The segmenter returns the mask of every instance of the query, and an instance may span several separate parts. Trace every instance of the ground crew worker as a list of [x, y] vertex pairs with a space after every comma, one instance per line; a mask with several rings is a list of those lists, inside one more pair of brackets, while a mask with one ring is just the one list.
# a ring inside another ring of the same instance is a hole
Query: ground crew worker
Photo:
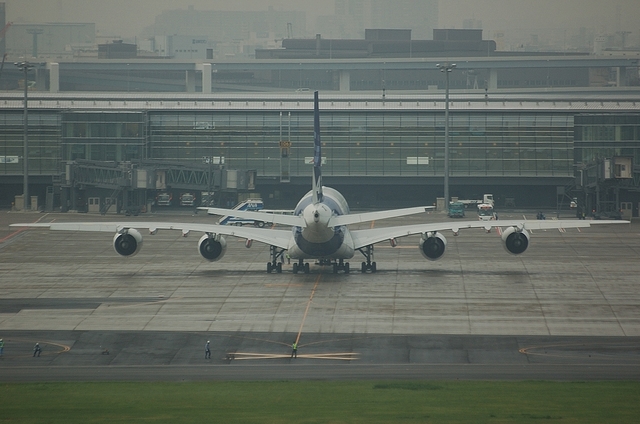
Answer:
[[205, 359], [210, 359], [211, 357], [210, 345], [210, 341], [207, 341], [205, 345]]
[[34, 351], [33, 356], [34, 357], [38, 356], [39, 358], [42, 349], [40, 348], [39, 343], [36, 343], [33, 350]]
[[0, 339], [0, 356], [4, 356], [3, 355], [4, 342], [3, 339]]
[[298, 345], [296, 340], [292, 345], [292, 349], [291, 358], [297, 358], [297, 351]]

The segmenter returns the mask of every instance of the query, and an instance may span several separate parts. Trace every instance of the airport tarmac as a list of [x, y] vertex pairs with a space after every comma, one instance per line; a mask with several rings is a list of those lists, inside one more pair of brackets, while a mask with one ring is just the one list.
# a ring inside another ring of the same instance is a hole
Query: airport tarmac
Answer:
[[[380, 243], [375, 249], [378, 273], [359, 273], [361, 257], [353, 257], [351, 274], [333, 274], [330, 268], [311, 265], [311, 274], [294, 274], [286, 263], [282, 274], [267, 274], [268, 246], [256, 243], [248, 250], [243, 240], [230, 239], [227, 254], [220, 262], [209, 263], [197, 254], [198, 234], [185, 238], [177, 231], [145, 236], [141, 252], [132, 258], [122, 258], [113, 251], [111, 235], [104, 233], [73, 233], [40, 229], [19, 231], [7, 225], [14, 222], [113, 221], [124, 217], [75, 214], [13, 213], [0, 211], [0, 336], [6, 343], [0, 363], [0, 381], [86, 380], [319, 379], [345, 378], [514, 379], [546, 379], [565, 380], [640, 379], [640, 291], [637, 286], [640, 267], [640, 223], [533, 232], [529, 249], [520, 257], [507, 254], [497, 234], [475, 229], [463, 230], [457, 238], [447, 232], [448, 249], [441, 261], [427, 262], [418, 251], [418, 237], [403, 237], [396, 248]], [[214, 217], [175, 212], [125, 218], [131, 220], [214, 222]], [[377, 226], [448, 220], [440, 213], [432, 213], [372, 223]], [[535, 212], [501, 212], [501, 218], [535, 218]], [[204, 343], [211, 339], [212, 360], [204, 360]], [[298, 359], [290, 359], [292, 341], [299, 339]], [[32, 358], [32, 348], [37, 341], [44, 348], [40, 357]]]

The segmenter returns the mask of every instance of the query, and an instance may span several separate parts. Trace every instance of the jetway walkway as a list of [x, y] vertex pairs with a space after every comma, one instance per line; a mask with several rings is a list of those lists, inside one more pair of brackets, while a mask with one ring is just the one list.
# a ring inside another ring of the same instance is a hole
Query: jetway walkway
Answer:
[[69, 204], [70, 209], [83, 209], [82, 199], [90, 198], [100, 198], [100, 212], [104, 213], [112, 205], [119, 205], [118, 209], [145, 209], [149, 199], [155, 198], [156, 191], [174, 190], [196, 192], [233, 192], [255, 190], [256, 171], [228, 169], [223, 164], [161, 161], [118, 162], [108, 162], [79, 160], [67, 163], [64, 177], [54, 182], [54, 191], [61, 192], [61, 205]]

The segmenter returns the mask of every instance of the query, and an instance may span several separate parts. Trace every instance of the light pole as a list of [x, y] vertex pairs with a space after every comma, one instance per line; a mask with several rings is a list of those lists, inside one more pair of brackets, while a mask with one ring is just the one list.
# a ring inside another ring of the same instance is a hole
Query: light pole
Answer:
[[214, 156], [203, 156], [203, 162], [208, 165], [208, 191], [207, 198], [206, 202], [203, 202], [204, 198], [201, 199], [201, 206], [214, 206], [213, 201], [212, 203], [213, 197], [212, 193], [213, 189], [213, 177], [212, 179], [213, 171], [213, 166]]
[[446, 78], [445, 95], [445, 120], [444, 161], [444, 189], [445, 211], [448, 211], [450, 198], [449, 191], [449, 75], [456, 66], [456, 64], [446, 63], [436, 65], [438, 69], [445, 74]]
[[24, 174], [23, 181], [23, 208], [25, 211], [30, 210], [30, 201], [28, 187], [28, 103], [28, 74], [29, 70], [33, 69], [34, 65], [25, 61], [16, 63], [14, 64], [24, 72], [24, 90], [23, 133], [23, 170]]

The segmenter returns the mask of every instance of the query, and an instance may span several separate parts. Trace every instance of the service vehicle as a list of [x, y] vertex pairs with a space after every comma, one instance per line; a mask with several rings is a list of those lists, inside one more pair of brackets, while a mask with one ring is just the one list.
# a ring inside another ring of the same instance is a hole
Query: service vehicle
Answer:
[[462, 203], [467, 207], [474, 205], [483, 204], [489, 204], [493, 206], [494, 205], [494, 201], [493, 194], [484, 194], [482, 199], [458, 199], [457, 201]]
[[477, 205], [478, 215], [479, 220], [483, 221], [487, 221], [496, 220], [497, 218], [492, 204], [483, 204], [485, 203]]
[[462, 202], [456, 201], [458, 202], [450, 202], [448, 212], [448, 216], [452, 218], [464, 218], [465, 216], [465, 206]]
[[[266, 222], [260, 220], [236, 217], [231, 215], [227, 215], [220, 218], [218, 222], [219, 225], [237, 225], [235, 226], [252, 225], [261, 228], [265, 226]], [[264, 202], [260, 199], [248, 199], [238, 204], [232, 208], [232, 210], [241, 211], [262, 211], [264, 208]], [[266, 214], [264, 218], [269, 218]]]
[[180, 197], [180, 205], [183, 206], [191, 207], [195, 205], [195, 202], [196, 198], [194, 194], [190, 193], [183, 193]]
[[156, 200], [156, 205], [161, 206], [170, 206], [172, 201], [172, 196], [170, 193], [166, 192], [162, 192], [157, 195]]

